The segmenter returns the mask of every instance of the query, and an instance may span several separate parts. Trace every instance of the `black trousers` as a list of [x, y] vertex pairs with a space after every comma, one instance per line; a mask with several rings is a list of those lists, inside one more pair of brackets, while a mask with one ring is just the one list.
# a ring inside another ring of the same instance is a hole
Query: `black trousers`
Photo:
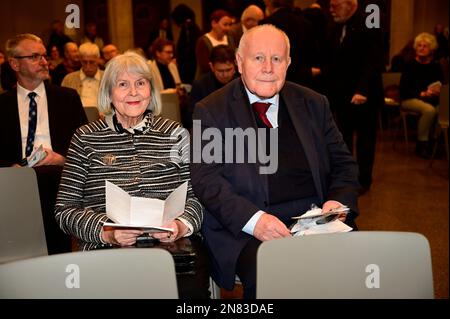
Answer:
[[[177, 274], [177, 284], [179, 296], [180, 299], [206, 299], [210, 298], [209, 286], [210, 268], [208, 255], [202, 239], [200, 235], [193, 235], [186, 238], [181, 238], [172, 243], [161, 243], [156, 240], [140, 243], [139, 240], [135, 246], [140, 249], [151, 248], [160, 248], [168, 250], [173, 255]], [[193, 257], [193, 266], [191, 267], [185, 264], [192, 260], [191, 258], [186, 258], [186, 252], [194, 252], [195, 256]]]
[[356, 152], [355, 156], [359, 167], [359, 181], [362, 187], [370, 187], [372, 180], [372, 174], [375, 155], [376, 143], [376, 136], [378, 113], [377, 106], [366, 103], [362, 105], [355, 105], [346, 103], [348, 104], [339, 104], [336, 110], [337, 124], [343, 136], [343, 138], [351, 153], [353, 154], [354, 145], [353, 140], [354, 133], [356, 133]]

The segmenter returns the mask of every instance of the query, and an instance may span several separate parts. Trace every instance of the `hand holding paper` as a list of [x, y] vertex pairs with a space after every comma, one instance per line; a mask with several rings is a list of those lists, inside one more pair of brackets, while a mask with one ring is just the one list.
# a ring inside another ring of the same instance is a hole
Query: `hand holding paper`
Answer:
[[115, 223], [105, 223], [104, 226], [127, 228], [138, 228], [146, 232], [172, 231], [173, 229], [161, 227], [165, 224], [173, 220], [177, 217], [183, 214], [186, 200], [187, 190], [187, 182], [183, 183], [169, 195], [165, 201], [158, 199], [138, 197], [131, 196], [119, 187], [106, 180], [106, 215]]

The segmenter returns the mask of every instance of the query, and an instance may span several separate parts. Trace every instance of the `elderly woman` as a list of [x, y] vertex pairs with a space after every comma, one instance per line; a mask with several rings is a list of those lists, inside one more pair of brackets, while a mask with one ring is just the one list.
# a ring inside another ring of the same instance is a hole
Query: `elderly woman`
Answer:
[[443, 73], [440, 65], [433, 60], [433, 54], [437, 47], [437, 42], [435, 37], [428, 33], [421, 33], [414, 39], [415, 59], [405, 65], [402, 74], [400, 84], [400, 94], [402, 101], [402, 108], [406, 110], [413, 111], [419, 113], [420, 117], [418, 125], [418, 132], [416, 149], [416, 153], [422, 157], [429, 157], [431, 148], [429, 142], [430, 131], [436, 118], [437, 112], [436, 108], [439, 102], [440, 86], [439, 81], [443, 81]]
[[126, 53], [111, 60], [106, 69], [100, 85], [98, 103], [100, 111], [105, 114], [105, 118], [81, 127], [74, 134], [68, 154], [62, 177], [55, 210], [57, 222], [63, 230], [79, 239], [80, 248], [84, 250], [112, 245], [129, 246], [135, 244], [136, 238], [143, 233], [139, 230], [104, 230], [102, 226], [108, 219], [105, 212], [105, 180], [111, 181], [133, 196], [166, 199], [169, 194], [185, 181], [189, 182], [184, 214], [164, 226], [175, 229], [173, 233], [157, 233], [153, 236], [169, 241], [173, 241], [199, 231], [202, 220], [202, 206], [194, 195], [191, 188], [188, 161], [189, 144], [188, 135], [177, 122], [159, 117], [160, 109], [156, 93], [152, 84], [152, 75], [146, 60], [134, 53]]
[[[98, 103], [99, 111], [105, 114], [105, 118], [80, 127], [73, 136], [63, 171], [55, 209], [56, 219], [63, 231], [76, 237], [82, 250], [116, 246], [126, 247], [134, 245], [143, 232], [137, 229], [104, 229], [103, 225], [108, 219], [105, 210], [105, 181], [112, 182], [133, 196], [164, 199], [183, 182], [189, 182], [184, 212], [179, 217], [163, 226], [174, 229], [174, 232], [161, 232], [152, 234], [169, 246], [175, 241], [199, 232], [204, 210], [192, 191], [188, 162], [189, 156], [189, 140], [187, 132], [179, 123], [159, 117], [160, 109], [158, 102], [158, 95], [153, 85], [153, 77], [145, 59], [135, 53], [129, 52], [113, 58], [108, 64], [100, 84]], [[193, 244], [199, 242], [199, 236], [191, 236], [192, 245], [197, 247], [197, 274], [188, 278], [179, 280], [179, 297], [192, 298], [208, 297], [208, 282], [209, 276], [206, 256], [201, 245]]]

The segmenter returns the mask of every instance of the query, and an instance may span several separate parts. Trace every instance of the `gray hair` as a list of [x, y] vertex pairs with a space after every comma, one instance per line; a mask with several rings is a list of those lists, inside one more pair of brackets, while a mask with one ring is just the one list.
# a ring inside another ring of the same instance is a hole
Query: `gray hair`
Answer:
[[42, 39], [37, 36], [33, 34], [27, 33], [23, 34], [16, 35], [14, 38], [9, 39], [6, 43], [6, 52], [8, 56], [8, 57], [12, 58], [20, 54], [17, 50], [18, 45], [23, 41], [25, 40], [29, 40], [37, 42], [43, 43]]
[[263, 32], [276, 31], [280, 33], [281, 33], [285, 40], [287, 51], [287, 56], [289, 59], [290, 55], [290, 42], [288, 37], [285, 32], [275, 26], [271, 24], [262, 24], [264, 25], [259, 25], [252, 28], [243, 34], [240, 40], [238, 49], [237, 50], [237, 54], [242, 57], [242, 54], [243, 50], [247, 44], [247, 38], [252, 34], [259, 31], [260, 30]]
[[126, 52], [126, 53], [116, 56], [108, 62], [104, 74], [100, 83], [98, 98], [98, 107], [99, 111], [105, 114], [109, 114], [112, 113], [112, 101], [111, 97], [112, 93], [112, 89], [117, 83], [118, 76], [124, 73], [138, 74], [150, 82], [151, 92], [151, 100], [147, 108], [147, 109], [152, 111], [152, 114], [159, 115], [161, 111], [160, 95], [155, 88], [153, 77], [151, 70], [145, 59], [139, 55], [133, 52]]
[[99, 48], [96, 44], [88, 42], [87, 42], [83, 44], [78, 48], [80, 56], [85, 56], [83, 57], [90, 56], [94, 56], [97, 58], [101, 57], [100, 56], [100, 52]]
[[437, 41], [435, 36], [429, 33], [425, 32], [423, 32], [416, 36], [414, 42], [414, 49], [416, 49], [420, 41], [421, 42], [425, 42], [429, 45], [430, 49], [430, 50], [435, 51], [438, 47]]

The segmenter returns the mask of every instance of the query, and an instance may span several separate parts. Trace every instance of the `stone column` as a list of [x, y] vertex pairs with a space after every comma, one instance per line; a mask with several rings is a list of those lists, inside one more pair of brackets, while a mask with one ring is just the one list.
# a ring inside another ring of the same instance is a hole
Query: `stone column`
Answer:
[[390, 59], [402, 49], [406, 45], [408, 41], [414, 37], [414, 10], [415, 0], [391, 0], [391, 19], [390, 42]]
[[132, 0], [108, 0], [108, 20], [110, 35], [111, 42], [117, 46], [121, 52], [134, 47], [133, 24], [132, 4]]

